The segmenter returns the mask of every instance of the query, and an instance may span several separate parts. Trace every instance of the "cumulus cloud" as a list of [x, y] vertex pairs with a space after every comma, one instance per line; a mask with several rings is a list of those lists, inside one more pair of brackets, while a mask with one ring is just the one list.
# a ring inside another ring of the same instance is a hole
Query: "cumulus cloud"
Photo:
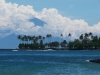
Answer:
[[[28, 6], [20, 5], [19, 5], [15, 3], [13, 4], [9, 2], [10, 3], [5, 2], [5, 0], [0, 0], [0, 8], [1, 6], [0, 11], [0, 37], [4, 37], [14, 33], [17, 34], [35, 35], [41, 35], [45, 36], [47, 34], [52, 34], [52, 36], [56, 37], [60, 37], [60, 34], [63, 34], [64, 37], [67, 37], [70, 32], [72, 34], [72, 38], [76, 38], [81, 34], [87, 32], [93, 32], [94, 34], [98, 34], [99, 36], [100, 28], [100, 22], [97, 24], [93, 26], [89, 26], [88, 23], [81, 19], [79, 21], [78, 19], [72, 20], [70, 18], [62, 16], [63, 15], [60, 15], [58, 10], [54, 8], [49, 8], [51, 9], [44, 8], [40, 11], [38, 12], [34, 10], [33, 6], [27, 5]], [[30, 18], [31, 19], [33, 18], [37, 18], [45, 22], [46, 23], [42, 26], [33, 24], [35, 23], [34, 22], [30, 22]]]

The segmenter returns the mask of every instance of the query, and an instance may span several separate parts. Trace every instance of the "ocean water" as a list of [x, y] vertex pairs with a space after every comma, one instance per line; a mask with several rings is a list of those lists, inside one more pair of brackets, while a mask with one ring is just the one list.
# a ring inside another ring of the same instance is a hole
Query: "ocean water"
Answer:
[[100, 64], [88, 62], [85, 60], [100, 58], [100, 51], [95, 51], [97, 50], [93, 51], [91, 50], [89, 51], [23, 51], [25, 50], [21, 51], [19, 51], [13, 50], [15, 51], [9, 50], [11, 51], [7, 50], [1, 50], [0, 53], [0, 75], [100, 75]]

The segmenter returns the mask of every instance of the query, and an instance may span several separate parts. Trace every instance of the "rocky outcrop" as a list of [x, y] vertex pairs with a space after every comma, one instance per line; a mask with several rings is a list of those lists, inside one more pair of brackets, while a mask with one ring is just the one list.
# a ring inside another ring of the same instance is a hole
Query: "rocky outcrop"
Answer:
[[100, 59], [92, 59], [94, 60], [89, 60], [89, 62], [98, 63], [100, 63]]

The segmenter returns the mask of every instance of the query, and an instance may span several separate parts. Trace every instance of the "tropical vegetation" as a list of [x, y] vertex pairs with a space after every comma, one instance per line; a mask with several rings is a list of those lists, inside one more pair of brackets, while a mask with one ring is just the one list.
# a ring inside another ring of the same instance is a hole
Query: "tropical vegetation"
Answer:
[[[69, 32], [68, 37], [70, 38], [69, 42], [68, 39], [63, 39], [63, 34], [60, 35], [62, 39], [61, 40], [63, 41], [59, 42], [57, 40], [53, 41], [51, 41], [52, 35], [51, 34], [47, 34], [46, 37], [40, 35], [38, 36], [31, 36], [23, 35], [25, 36], [19, 35], [18, 36], [19, 41], [20, 39], [20, 43], [18, 47], [20, 48], [18, 49], [34, 49], [32, 50], [36, 49], [34, 50], [41, 49], [58, 49], [56, 50], [61, 49], [65, 49], [69, 50], [67, 49], [72, 50], [87, 50], [90, 49], [88, 50], [92, 49], [91, 50], [95, 49], [93, 50], [100, 49], [100, 37], [96, 36], [98, 35], [93, 35], [93, 33], [92, 32], [88, 33], [85, 33], [80, 35], [78, 39], [74, 39], [72, 42], [71, 37], [72, 34], [70, 33]], [[47, 39], [49, 41], [44, 41]]]

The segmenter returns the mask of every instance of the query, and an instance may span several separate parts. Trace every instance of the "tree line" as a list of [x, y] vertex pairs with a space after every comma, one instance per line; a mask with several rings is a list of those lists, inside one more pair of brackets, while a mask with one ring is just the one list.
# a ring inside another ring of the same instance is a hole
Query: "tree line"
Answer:
[[[78, 39], [74, 39], [72, 42], [71, 38], [72, 34], [70, 33], [69, 32], [68, 36], [70, 39], [69, 43], [66, 38], [66, 40], [63, 39], [63, 34], [60, 34], [60, 35], [62, 39], [62, 40], [63, 41], [59, 42], [55, 40], [56, 41], [51, 41], [52, 35], [51, 34], [47, 34], [45, 37], [40, 35], [38, 36], [29, 36], [25, 35], [21, 36], [23, 35], [18, 35], [18, 39], [20, 40], [20, 44], [18, 45], [19, 49], [35, 49], [33, 50], [38, 49], [65, 49], [69, 50], [67, 49], [72, 50], [79, 50], [92, 49], [90, 50], [95, 49], [99, 49], [100, 47], [100, 36], [99, 38], [96, 34], [95, 37], [92, 33], [93, 32], [88, 33], [85, 33], [80, 35]], [[49, 41], [44, 41], [47, 39]]]

